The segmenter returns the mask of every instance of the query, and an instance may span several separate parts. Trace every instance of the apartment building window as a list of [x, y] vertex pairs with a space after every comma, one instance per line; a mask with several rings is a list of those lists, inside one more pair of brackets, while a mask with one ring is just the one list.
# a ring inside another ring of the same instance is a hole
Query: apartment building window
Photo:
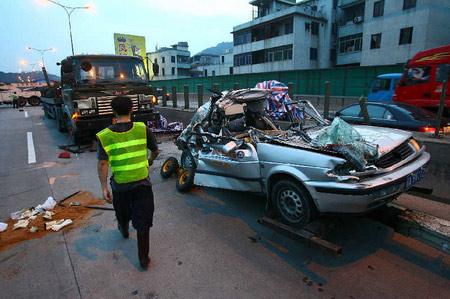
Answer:
[[285, 34], [292, 34], [293, 32], [293, 23], [289, 23], [285, 24]]
[[162, 76], [165, 76], [165, 70], [166, 69], [162, 68]]
[[238, 66], [251, 65], [252, 63], [252, 57], [251, 53], [245, 53], [243, 54], [242, 54], [234, 56], [234, 66]]
[[319, 33], [319, 23], [317, 22], [313, 22], [315, 21], [311, 22], [311, 34], [314, 35], [318, 35]]
[[381, 44], [381, 33], [377, 34], [375, 34], [371, 35], [371, 40], [370, 49], [376, 49], [380, 48]]
[[[268, 49], [264, 51], [264, 62], [280, 61], [285, 60], [291, 60], [292, 58], [292, 45], [287, 45], [289, 46], [280, 47], [276, 48]], [[255, 60], [255, 64], [258, 63], [258, 59], [256, 62]]]
[[229, 74], [232, 75], [233, 73], [233, 67], [229, 67]]
[[318, 56], [318, 52], [317, 48], [310, 48], [310, 60], [317, 60]]
[[416, 7], [416, 0], [404, 0], [403, 6], [403, 10], [405, 10]]
[[251, 31], [249, 30], [243, 32], [237, 33], [234, 36], [234, 44], [235, 46], [248, 43], [251, 42]]
[[411, 44], [412, 41], [413, 27], [408, 27], [400, 30], [400, 34], [399, 45], [407, 44]]
[[384, 12], [384, 0], [382, 0], [374, 3], [373, 17], [378, 17], [383, 16]]
[[223, 65], [224, 63], [224, 56], [221, 56], [221, 59]]
[[340, 54], [356, 52], [361, 51], [362, 47], [362, 33], [357, 34], [345, 36], [340, 38], [339, 41], [339, 52]]
[[165, 63], [165, 57], [163, 55], [162, 59], [162, 63]]
[[212, 71], [212, 76], [215, 76], [216, 74], [215, 70]]
[[175, 67], [172, 67], [172, 75], [175, 75]]
[[175, 63], [175, 56], [171, 56], [171, 62], [174, 63]]

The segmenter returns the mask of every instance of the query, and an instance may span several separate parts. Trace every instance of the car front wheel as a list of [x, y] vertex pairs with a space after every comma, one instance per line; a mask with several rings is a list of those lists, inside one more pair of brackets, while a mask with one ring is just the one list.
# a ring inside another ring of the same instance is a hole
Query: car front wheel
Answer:
[[284, 179], [275, 183], [272, 189], [272, 201], [282, 219], [287, 224], [296, 227], [303, 226], [312, 220], [315, 213], [315, 207], [307, 191], [300, 185], [292, 180]]

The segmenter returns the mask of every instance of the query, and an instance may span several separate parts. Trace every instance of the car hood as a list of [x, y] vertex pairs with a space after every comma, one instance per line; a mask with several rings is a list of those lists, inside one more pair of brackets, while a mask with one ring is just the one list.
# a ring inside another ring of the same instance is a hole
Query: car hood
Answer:
[[403, 130], [379, 127], [360, 125], [354, 125], [353, 128], [363, 137], [365, 141], [369, 142], [369, 143], [378, 145], [378, 151], [379, 157], [389, 152], [401, 144], [405, 141], [412, 137], [412, 133]]

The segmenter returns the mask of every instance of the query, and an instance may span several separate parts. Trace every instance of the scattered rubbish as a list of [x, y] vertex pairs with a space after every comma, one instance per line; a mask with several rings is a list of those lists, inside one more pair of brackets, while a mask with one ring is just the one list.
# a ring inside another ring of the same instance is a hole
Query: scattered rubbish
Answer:
[[67, 220], [61, 219], [64, 220], [61, 224], [59, 224], [53, 225], [51, 229], [56, 232], [60, 230], [60, 229], [73, 223], [74, 222], [70, 219], [65, 219]]
[[15, 230], [19, 228], [24, 228], [28, 226], [29, 222], [28, 220], [19, 220], [15, 225], [14, 223], [13, 230]]
[[0, 232], [2, 232], [6, 230], [8, 226], [8, 224], [1, 222], [0, 223]]
[[44, 226], [45, 230], [50, 230], [55, 225], [59, 225], [63, 223], [64, 221], [64, 219], [60, 219], [62, 220], [56, 220], [45, 223], [44, 222]]
[[[46, 211], [38, 206], [21, 210], [11, 214], [11, 218], [8, 218], [0, 228], [5, 228], [0, 238], [0, 252], [5, 251], [24, 241], [41, 238], [48, 234], [55, 233], [49, 225], [49, 230], [46, 230], [46, 223], [53, 221], [63, 220], [58, 223], [59, 227], [55, 227], [55, 230], [70, 229], [86, 225], [96, 213], [89, 213], [90, 209], [82, 208], [67, 208], [57, 205], [50, 211]], [[104, 203], [104, 199], [95, 197], [92, 193], [84, 191], [79, 191], [64, 198], [74, 202], [78, 202], [82, 205], [95, 206], [101, 207]], [[13, 229], [15, 224], [21, 220], [29, 221], [26, 229]], [[43, 217], [47, 215], [51, 214], [52, 218], [51, 221]], [[32, 226], [36, 226], [38, 230], [36, 231]], [[70, 227], [64, 227], [68, 225]]]
[[154, 132], [181, 132], [183, 129], [183, 123], [181, 122], [174, 122], [168, 123], [167, 119], [163, 116], [160, 113], [160, 119], [158, 120], [152, 121], [148, 121], [147, 125], [148, 125], [150, 129]]
[[80, 203], [76, 202], [72, 202], [68, 205], [71, 206], [80, 206]]
[[38, 231], [38, 227], [36, 226], [30, 226], [32, 227], [28, 230], [32, 233], [34, 233]]
[[50, 211], [46, 211], [43, 216], [44, 219], [47, 220], [52, 220], [52, 216], [56, 214], [55, 213]]
[[41, 207], [42, 209], [49, 210], [53, 209], [56, 204], [56, 202], [53, 197], [49, 196], [43, 205], [37, 205], [39, 206], [35, 208], [37, 208]]

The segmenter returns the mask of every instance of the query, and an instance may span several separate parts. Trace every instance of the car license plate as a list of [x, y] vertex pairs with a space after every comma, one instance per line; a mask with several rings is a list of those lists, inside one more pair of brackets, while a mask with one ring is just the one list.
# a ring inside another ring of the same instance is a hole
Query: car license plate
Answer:
[[412, 186], [418, 182], [424, 177], [426, 169], [426, 167], [425, 165], [420, 168], [416, 170], [408, 175], [406, 181], [406, 185], [405, 190], [407, 190]]
[[450, 134], [450, 126], [445, 126], [447, 127], [443, 127], [444, 134]]
[[116, 124], [117, 122], [117, 118], [112, 118], [112, 124]]

